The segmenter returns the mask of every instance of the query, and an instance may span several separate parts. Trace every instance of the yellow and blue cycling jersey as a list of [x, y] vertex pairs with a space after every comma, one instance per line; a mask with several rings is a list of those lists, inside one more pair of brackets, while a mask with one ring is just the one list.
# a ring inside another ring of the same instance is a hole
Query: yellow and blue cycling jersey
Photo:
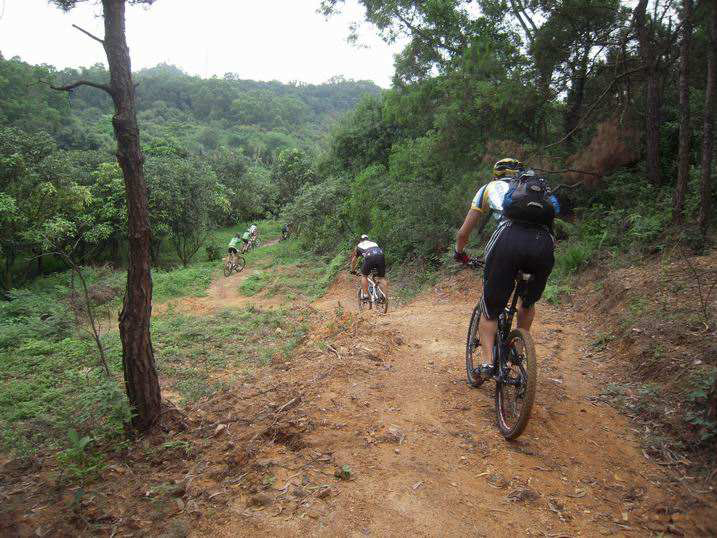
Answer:
[[[509, 189], [509, 182], [505, 180], [493, 180], [480, 188], [473, 199], [471, 209], [477, 211], [483, 215], [487, 215], [493, 212], [495, 219], [500, 220], [502, 216], [504, 198]], [[556, 215], [560, 213], [560, 206], [556, 197], [551, 194], [549, 199], [554, 206]]]
[[484, 215], [494, 212], [496, 219], [500, 219], [502, 215], [503, 205], [503, 200], [509, 188], [508, 182], [501, 180], [494, 180], [481, 187], [476, 194], [471, 205], [471, 209], [479, 212]]

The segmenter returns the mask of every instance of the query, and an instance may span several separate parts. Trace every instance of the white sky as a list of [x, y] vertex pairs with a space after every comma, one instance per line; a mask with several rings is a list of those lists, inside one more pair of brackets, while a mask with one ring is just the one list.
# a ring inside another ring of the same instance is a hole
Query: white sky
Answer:
[[[190, 74], [206, 77], [233, 71], [244, 79], [289, 81], [295, 80], [319, 84], [336, 75], [359, 80], [372, 80], [380, 86], [389, 88], [393, 69], [393, 55], [400, 50], [401, 44], [387, 45], [378, 38], [373, 27], [365, 23], [361, 25], [359, 48], [346, 43], [350, 23], [362, 21], [363, 10], [355, 0], [347, 0], [342, 14], [326, 19], [316, 12], [321, 0], [157, 0], [151, 7], [127, 6], [127, 34], [134, 71], [163, 62], [176, 65]], [[67, 14], [43, 0], [0, 0], [0, 51], [5, 58], [17, 56], [32, 64], [47, 63], [61, 68], [106, 63], [102, 47], [70, 26], [76, 24], [102, 38], [103, 30], [100, 8], [93, 0], [82, 4]]]

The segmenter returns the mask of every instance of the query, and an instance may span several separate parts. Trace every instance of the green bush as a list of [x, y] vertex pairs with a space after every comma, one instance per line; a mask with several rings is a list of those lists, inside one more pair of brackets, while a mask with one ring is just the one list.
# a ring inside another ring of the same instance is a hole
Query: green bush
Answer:
[[216, 261], [221, 259], [221, 255], [223, 251], [219, 246], [210, 244], [205, 247], [207, 255], [207, 261]]

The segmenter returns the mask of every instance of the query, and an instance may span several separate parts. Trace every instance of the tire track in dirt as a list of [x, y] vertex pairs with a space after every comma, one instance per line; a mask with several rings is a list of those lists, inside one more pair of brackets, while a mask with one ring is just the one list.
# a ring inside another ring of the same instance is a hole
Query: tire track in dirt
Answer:
[[[464, 344], [469, 316], [480, 292], [477, 276], [465, 273], [425, 293], [405, 307], [372, 320], [375, 328], [396, 331], [402, 343], [383, 363], [326, 378], [312, 420], [319, 426], [303, 439], [312, 450], [332, 454], [334, 461], [351, 465], [353, 480], [336, 484], [337, 495], [317, 503], [301, 517], [280, 517], [265, 513], [244, 514], [213, 530], [219, 535], [389, 536], [401, 533], [423, 536], [597, 536], [601, 535], [642, 536], [669, 530], [695, 535], [706, 534], [683, 514], [672, 515], [676, 493], [661, 469], [645, 459], [625, 419], [607, 405], [590, 400], [601, 391], [584, 349], [591, 337], [581, 328], [582, 320], [569, 308], [541, 304], [533, 332], [539, 359], [539, 384], [532, 418], [520, 440], [507, 443], [496, 429], [492, 382], [474, 390], [465, 385]], [[343, 275], [313, 307], [327, 314], [340, 305], [345, 309], [355, 309], [355, 283]]]

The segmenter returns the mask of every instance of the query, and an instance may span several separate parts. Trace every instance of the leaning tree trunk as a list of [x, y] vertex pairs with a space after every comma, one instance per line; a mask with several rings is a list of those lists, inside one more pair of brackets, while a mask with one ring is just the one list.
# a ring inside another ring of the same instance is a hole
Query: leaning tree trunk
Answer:
[[139, 133], [136, 117], [134, 84], [132, 80], [130, 58], [125, 35], [125, 0], [102, 0], [105, 25], [104, 46], [109, 66], [111, 87], [115, 110], [112, 122], [117, 142], [117, 159], [123, 172], [128, 205], [129, 245], [129, 258], [126, 293], [119, 319], [119, 326], [123, 352], [123, 366], [126, 388], [130, 404], [134, 410], [133, 425], [140, 430], [148, 430], [160, 414], [161, 399], [150, 334], [152, 283], [150, 268], [150, 243], [151, 237], [147, 199], [147, 191], [143, 167], [144, 158], [140, 148]]
[[648, 180], [654, 185], [661, 185], [661, 176], [659, 164], [659, 136], [660, 104], [658, 59], [654, 37], [654, 29], [650, 27], [646, 16], [647, 0], [640, 0], [634, 10], [636, 28], [637, 32], [640, 58], [642, 63], [645, 67], [646, 79], [645, 139], [646, 147], [646, 169]]
[[711, 11], [710, 37], [707, 55], [707, 79], [705, 95], [703, 135], [700, 190], [700, 206], [698, 218], [699, 227], [703, 235], [706, 234], [709, 222], [711, 208], [712, 180], [711, 182], [714, 126], [715, 92], [717, 88], [717, 7], [713, 5]]
[[691, 131], [690, 124], [689, 89], [689, 61], [692, 32], [692, 0], [683, 0], [682, 27], [682, 38], [680, 46], [679, 105], [680, 118], [679, 127], [678, 176], [674, 196], [673, 220], [678, 223], [682, 222], [684, 218], [684, 206], [689, 174], [690, 140]]

